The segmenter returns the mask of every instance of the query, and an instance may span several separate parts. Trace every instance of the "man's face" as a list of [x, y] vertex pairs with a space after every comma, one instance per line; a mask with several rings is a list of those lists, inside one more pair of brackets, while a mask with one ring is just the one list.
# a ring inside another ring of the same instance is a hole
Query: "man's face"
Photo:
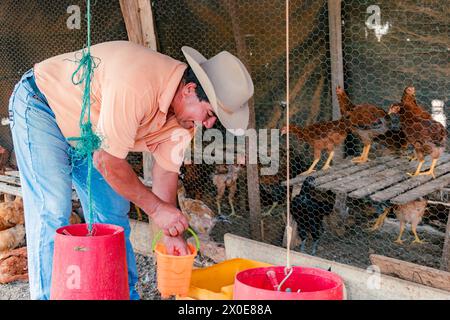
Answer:
[[195, 122], [199, 122], [208, 129], [213, 126], [217, 119], [210, 103], [204, 101], [200, 101], [197, 96], [195, 91], [196, 85], [193, 83], [184, 84], [182, 83], [178, 89], [177, 95], [172, 104], [175, 115], [178, 122], [184, 129], [189, 129], [194, 128]]

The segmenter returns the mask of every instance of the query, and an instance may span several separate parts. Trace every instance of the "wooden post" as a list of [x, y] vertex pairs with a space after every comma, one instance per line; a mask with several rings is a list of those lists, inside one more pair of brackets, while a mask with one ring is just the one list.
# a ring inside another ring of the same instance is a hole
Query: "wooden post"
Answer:
[[[341, 0], [328, 0], [329, 37], [330, 41], [331, 76], [332, 106], [332, 119], [336, 120], [341, 117], [338, 99], [336, 93], [336, 88], [339, 84], [343, 89], [344, 84], [343, 69], [342, 37], [341, 3]], [[345, 197], [343, 198], [336, 197], [335, 209], [340, 217], [347, 215], [346, 214], [346, 202]], [[342, 161], [344, 156], [343, 148], [336, 148], [334, 158], [336, 162]]]
[[331, 74], [332, 98], [333, 114], [333, 120], [340, 119], [340, 112], [339, 105], [335, 89], [338, 85], [342, 87], [344, 83], [343, 72], [342, 38], [341, 17], [341, 0], [328, 0], [329, 35], [330, 43]]
[[[247, 175], [248, 195], [250, 218], [251, 235], [254, 240], [261, 240], [261, 230], [260, 226], [261, 218], [261, 207], [259, 187], [259, 169], [257, 164], [250, 164], [248, 163], [250, 152], [256, 150], [250, 150], [250, 145], [248, 142], [249, 137], [246, 137], [246, 161]], [[247, 60], [248, 52], [244, 36], [243, 36], [239, 26], [238, 11], [236, 7], [236, 0], [226, 0], [224, 3], [230, 16], [232, 28], [236, 46], [238, 57], [246, 67], [251, 75], [251, 70]], [[249, 106], [250, 112], [248, 129], [256, 129], [256, 118], [253, 98], [249, 102]]]
[[[341, 115], [340, 112], [339, 104], [336, 93], [336, 88], [339, 84], [343, 89], [344, 84], [343, 69], [342, 37], [341, 18], [341, 0], [328, 0], [328, 8], [329, 30], [330, 48], [331, 70], [331, 80], [332, 102], [332, 119], [335, 120], [339, 119]], [[337, 162], [342, 161], [344, 155], [343, 152], [343, 148], [338, 148], [335, 151], [335, 159]]]
[[[126, 27], [129, 40], [157, 51], [158, 47], [151, 4], [150, 0], [119, 0]], [[144, 184], [149, 185], [152, 178], [151, 174], [153, 165], [152, 156], [150, 152], [143, 152], [143, 162]], [[150, 231], [150, 246], [153, 237], [159, 230], [151, 220], [149, 221]]]
[[[150, 48], [156, 51], [158, 50], [157, 39], [154, 23], [153, 15], [150, 0], [119, 0], [126, 27], [129, 40]], [[153, 162], [151, 154], [148, 152], [143, 152], [143, 167], [144, 179], [147, 184], [151, 181], [151, 174]]]
[[441, 263], [441, 270], [447, 271], [450, 272], [450, 215], [449, 213], [445, 234], [445, 238], [444, 242], [442, 258]]

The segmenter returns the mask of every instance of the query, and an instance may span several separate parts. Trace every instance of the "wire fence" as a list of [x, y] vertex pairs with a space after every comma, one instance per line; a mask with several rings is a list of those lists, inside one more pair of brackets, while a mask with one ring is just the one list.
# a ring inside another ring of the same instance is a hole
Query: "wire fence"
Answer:
[[[402, 116], [388, 115], [391, 105], [400, 102], [405, 88], [414, 85], [417, 102], [434, 118], [443, 122], [449, 111], [439, 106], [448, 104], [449, 72], [448, 47], [449, 7], [442, 1], [378, 1], [375, 7], [371, 1], [342, 1], [342, 25], [343, 89], [352, 103], [339, 108], [333, 100], [336, 89], [333, 85], [328, 1], [290, 1], [290, 124], [302, 137], [291, 130], [290, 169], [292, 187], [291, 212], [296, 223], [294, 249], [336, 261], [362, 267], [370, 265], [369, 254], [376, 253], [437, 268], [441, 265], [448, 214], [447, 164], [450, 159], [444, 152], [435, 171], [436, 180], [430, 176], [410, 177], [405, 172], [415, 172], [418, 163], [407, 159], [413, 152], [408, 136], [424, 135], [421, 128], [407, 131]], [[254, 104], [256, 129], [282, 129], [286, 122], [286, 98], [285, 1], [179, 0], [156, 0], [151, 2], [160, 52], [184, 61], [180, 48], [184, 45], [194, 47], [206, 57], [211, 57], [224, 49], [245, 61], [255, 85]], [[283, 247], [286, 222], [286, 138], [283, 134], [280, 138], [278, 170], [276, 174], [259, 176], [257, 183], [247, 179], [247, 166], [242, 164], [211, 164], [206, 161], [184, 165], [180, 171], [187, 198], [202, 201], [214, 214], [214, 227], [207, 229], [208, 239], [222, 244], [224, 234], [229, 232], [251, 238], [257, 228], [259, 240]], [[13, 86], [24, 72], [35, 63], [51, 56], [81, 48], [86, 40], [82, 21], [81, 29], [67, 29], [68, 7], [75, 4], [84, 13], [84, 1], [37, 1], [28, 4], [7, 0], [0, 3], [0, 59], [4, 62], [0, 68], [0, 116], [7, 117], [7, 105]], [[128, 38], [118, 1], [98, 1], [92, 5], [93, 43]], [[411, 243], [415, 238], [408, 226], [403, 234], [404, 244], [396, 243], [401, 221], [417, 223], [418, 238], [426, 243]], [[260, 219], [256, 224], [249, 218], [251, 210], [248, 199], [256, 189], [259, 193]], [[12, 146], [8, 127], [0, 127], [0, 144], [11, 151]], [[142, 155], [132, 153], [128, 159], [138, 173], [142, 175]], [[359, 114], [349, 110], [365, 103], [378, 107], [377, 111]], [[329, 170], [323, 171], [330, 149], [336, 150]], [[201, 138], [195, 142], [195, 149], [208, 147], [212, 142]], [[308, 175], [298, 176], [309, 169], [321, 148], [315, 170]], [[364, 161], [363, 152], [369, 143], [368, 163]], [[428, 156], [422, 170], [430, 168], [431, 160]], [[226, 135], [224, 128], [218, 123], [215, 127]], [[337, 107], [342, 117], [333, 118]], [[425, 207], [418, 199], [430, 200]], [[269, 150], [275, 150], [269, 137]], [[268, 165], [259, 162], [260, 169]], [[377, 220], [379, 229], [373, 228]]]

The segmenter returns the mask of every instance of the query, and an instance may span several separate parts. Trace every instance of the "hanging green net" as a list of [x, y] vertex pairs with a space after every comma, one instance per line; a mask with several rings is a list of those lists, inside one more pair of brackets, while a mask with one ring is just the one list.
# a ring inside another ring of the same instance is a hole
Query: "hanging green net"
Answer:
[[101, 139], [93, 130], [90, 116], [91, 106], [91, 100], [90, 93], [92, 76], [96, 66], [94, 59], [91, 55], [91, 40], [90, 27], [91, 23], [90, 0], [87, 0], [87, 42], [86, 47], [82, 51], [82, 56], [76, 69], [72, 76], [72, 81], [74, 85], [84, 85], [81, 112], [79, 124], [80, 126], [80, 137], [70, 137], [66, 140], [70, 142], [75, 142], [75, 147], [69, 152], [73, 163], [82, 160], [86, 160], [88, 167], [87, 181], [86, 181], [88, 197], [88, 206], [87, 221], [89, 234], [92, 234], [93, 226], [95, 219], [94, 213], [92, 209], [92, 198], [91, 181], [93, 165], [93, 152], [99, 149], [101, 144]]

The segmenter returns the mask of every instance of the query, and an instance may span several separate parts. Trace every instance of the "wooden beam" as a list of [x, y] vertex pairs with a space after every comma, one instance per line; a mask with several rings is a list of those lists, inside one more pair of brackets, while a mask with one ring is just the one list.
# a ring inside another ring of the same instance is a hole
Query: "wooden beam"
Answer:
[[139, 12], [139, 4], [137, 0], [119, 0], [127, 31], [129, 41], [143, 45], [144, 43], [142, 29], [141, 20]]
[[[338, 85], [344, 88], [343, 63], [342, 43], [341, 12], [341, 0], [328, 0], [328, 8], [329, 30], [330, 51], [331, 71], [331, 81], [332, 103], [332, 119], [336, 120], [341, 117], [338, 99], [335, 90]], [[344, 151], [343, 147], [337, 147], [335, 151], [335, 163], [342, 161], [344, 157]]]
[[450, 273], [440, 270], [400, 260], [379, 255], [371, 254], [370, 259], [371, 263], [379, 267], [382, 274], [384, 274], [398, 277], [405, 280], [448, 291], [450, 291]]
[[143, 45], [156, 51], [158, 51], [158, 46], [157, 35], [155, 27], [153, 14], [150, 0], [138, 0], [139, 13], [141, 22], [143, 42]]
[[328, 0], [329, 33], [330, 43], [331, 76], [332, 95], [333, 115], [333, 120], [340, 119], [340, 112], [339, 105], [335, 89], [339, 84], [342, 88], [344, 84], [343, 69], [342, 36], [341, 19], [341, 0]]
[[[249, 206], [251, 234], [253, 239], [257, 240], [261, 240], [261, 230], [260, 226], [261, 216], [261, 205], [259, 187], [259, 168], [257, 164], [249, 164], [250, 144], [248, 143], [249, 137], [246, 137], [246, 164], [247, 174], [248, 196], [248, 202]], [[244, 37], [239, 25], [239, 12], [237, 6], [237, 2], [234, 0], [226, 0], [224, 3], [230, 18], [238, 57], [245, 66], [251, 75], [251, 69], [247, 58], [248, 56], [248, 52]], [[250, 112], [248, 129], [256, 129], [256, 118], [253, 97], [249, 102], [249, 106]]]

